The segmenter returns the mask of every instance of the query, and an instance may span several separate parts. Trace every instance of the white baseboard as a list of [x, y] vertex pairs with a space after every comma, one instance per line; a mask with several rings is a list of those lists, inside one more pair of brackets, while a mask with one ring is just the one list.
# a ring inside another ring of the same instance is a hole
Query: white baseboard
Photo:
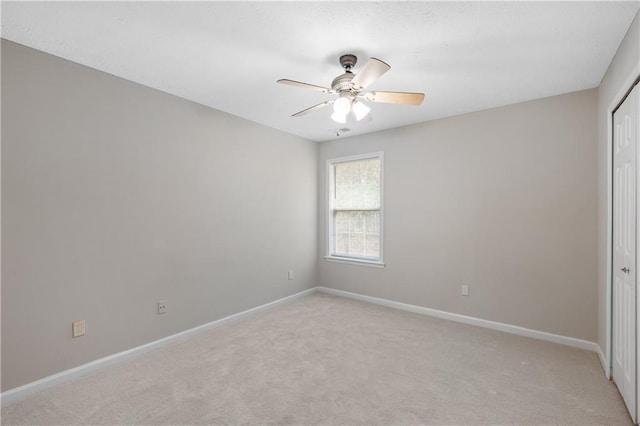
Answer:
[[611, 379], [611, 371], [609, 365], [608, 359], [607, 358], [604, 354], [600, 346], [601, 345], [597, 345], [597, 351], [596, 351], [603, 368], [605, 375], [607, 379]]
[[114, 364], [175, 342], [180, 341], [201, 333], [231, 322], [304, 296], [316, 291], [315, 287], [286, 297], [204, 324], [152, 342], [108, 356], [90, 362], [46, 377], [30, 383], [3, 392], [0, 397], [2, 407], [12, 404], [46, 388], [84, 376], [104, 367]]
[[599, 346], [593, 342], [575, 338], [529, 329], [523, 327], [496, 322], [477, 318], [419, 306], [389, 300], [325, 287], [315, 287], [319, 291], [325, 293], [349, 298], [406, 311], [453, 321], [500, 331], [508, 333], [556, 343], [591, 351], [598, 352]]

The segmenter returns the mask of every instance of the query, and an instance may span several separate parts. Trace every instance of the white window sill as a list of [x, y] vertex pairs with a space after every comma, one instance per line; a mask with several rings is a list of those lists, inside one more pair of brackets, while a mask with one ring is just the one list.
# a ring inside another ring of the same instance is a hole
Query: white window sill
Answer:
[[377, 261], [342, 257], [330, 256], [325, 256], [324, 259], [331, 262], [350, 264], [360, 266], [379, 268], [384, 268], [387, 264]]

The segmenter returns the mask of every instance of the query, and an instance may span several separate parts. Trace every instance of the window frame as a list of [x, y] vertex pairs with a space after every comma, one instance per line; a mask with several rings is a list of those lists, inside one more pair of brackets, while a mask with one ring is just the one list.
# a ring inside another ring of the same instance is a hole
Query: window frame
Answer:
[[[385, 268], [384, 257], [384, 151], [326, 159], [326, 207], [325, 211], [326, 215], [326, 231], [325, 240], [326, 244], [325, 257], [327, 261], [381, 268]], [[380, 159], [380, 211], [379, 215], [380, 231], [380, 253], [378, 258], [363, 257], [355, 256], [341, 256], [332, 253], [334, 245], [334, 204], [335, 184], [334, 165], [338, 163], [358, 161], [369, 159]]]

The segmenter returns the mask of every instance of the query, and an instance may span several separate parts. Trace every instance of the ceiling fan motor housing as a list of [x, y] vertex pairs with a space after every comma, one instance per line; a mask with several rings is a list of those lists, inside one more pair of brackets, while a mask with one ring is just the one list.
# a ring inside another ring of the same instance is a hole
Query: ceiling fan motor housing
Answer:
[[339, 93], [350, 92], [352, 88], [351, 82], [354, 77], [354, 73], [348, 71], [343, 74], [335, 78], [332, 82], [331, 86], [333, 91]]

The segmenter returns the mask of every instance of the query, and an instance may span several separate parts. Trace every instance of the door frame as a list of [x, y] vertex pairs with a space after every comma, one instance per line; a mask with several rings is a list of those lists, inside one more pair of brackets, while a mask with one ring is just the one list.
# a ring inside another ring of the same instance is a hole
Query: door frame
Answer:
[[[613, 115], [636, 84], [640, 84], [640, 63], [637, 63], [607, 108], [607, 169], [607, 205], [606, 274], [604, 278], [606, 286], [605, 321], [605, 344], [604, 353], [600, 346], [598, 354], [607, 378], [612, 379], [612, 343], [613, 311], [612, 307], [613, 265], [613, 179]], [[638, 364], [637, 360], [640, 356], [640, 340], [637, 336], [640, 329], [640, 315], [637, 315], [636, 326], [636, 385], [638, 389]], [[637, 312], [640, 307], [638, 305], [638, 275], [636, 275], [636, 296]], [[636, 388], [636, 403], [637, 411], [640, 404], [640, 393]], [[640, 239], [640, 227], [636, 230], [638, 242]], [[640, 258], [635, 261], [640, 266]], [[640, 211], [636, 211], [636, 216], [640, 215]], [[640, 154], [640, 145], [638, 149]], [[640, 158], [638, 164], [640, 165]]]

